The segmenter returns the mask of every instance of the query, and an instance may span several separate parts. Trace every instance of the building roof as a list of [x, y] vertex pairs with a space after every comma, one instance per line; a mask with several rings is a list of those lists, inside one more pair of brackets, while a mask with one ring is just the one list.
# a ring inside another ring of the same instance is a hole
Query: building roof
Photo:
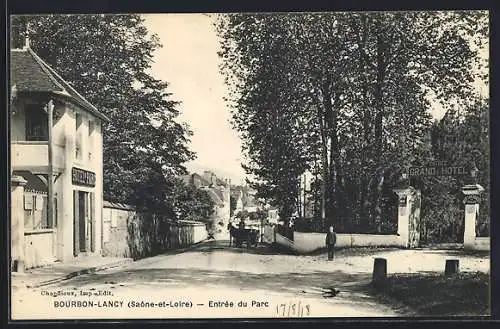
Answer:
[[180, 177], [184, 183], [188, 185], [192, 185], [194, 184], [194, 180], [195, 178], [199, 180], [200, 181], [202, 186], [210, 186], [211, 184], [210, 182], [200, 175], [196, 173], [191, 173], [193, 174], [183, 175]]
[[188, 185], [192, 183], [192, 175], [190, 174], [186, 175], [181, 175], [180, 178], [184, 183], [184, 184]]
[[32, 92], [53, 93], [57, 95], [68, 99], [74, 102], [90, 113], [106, 121], [110, 121], [108, 117], [103, 114], [80, 94], [33, 51], [28, 47], [23, 49], [14, 49], [11, 51], [10, 64], [10, 88], [16, 87], [17, 92]]
[[103, 207], [106, 208], [111, 208], [125, 210], [135, 210], [135, 208], [133, 206], [125, 204], [113, 202], [103, 200]]
[[207, 188], [205, 189], [212, 200], [217, 204], [222, 204], [223, 202], [222, 196], [220, 193], [216, 193], [219, 192], [211, 188]]
[[217, 178], [216, 179], [217, 185], [224, 186], [224, 187], [228, 187], [230, 185], [225, 181], [221, 180], [223, 179]]
[[48, 189], [46, 183], [38, 176], [34, 174], [29, 171], [23, 171], [13, 171], [12, 176], [22, 176], [27, 182], [25, 187], [25, 191], [34, 191], [46, 193], [48, 192]]

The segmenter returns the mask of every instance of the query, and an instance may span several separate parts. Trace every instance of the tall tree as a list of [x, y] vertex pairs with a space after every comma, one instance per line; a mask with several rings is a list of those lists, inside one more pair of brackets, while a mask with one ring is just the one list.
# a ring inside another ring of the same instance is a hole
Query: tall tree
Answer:
[[[234, 85], [231, 97], [233, 113], [233, 124], [242, 135], [244, 142], [244, 149], [250, 156], [248, 165], [243, 166], [255, 179], [251, 184], [257, 191], [257, 197], [266, 199], [273, 205], [279, 206], [282, 217], [289, 217], [295, 209], [298, 195], [298, 176], [305, 170], [307, 161], [307, 139], [308, 131], [303, 129], [302, 118], [299, 112], [301, 108], [289, 101], [287, 92], [292, 86], [289, 63], [284, 55], [288, 47], [285, 32], [280, 26], [280, 18], [272, 15], [259, 15], [255, 16], [235, 15], [229, 21], [220, 20], [219, 32], [226, 33], [227, 42], [222, 45], [221, 55], [224, 59], [223, 69], [228, 75], [228, 80], [240, 81], [251, 88], [241, 89]], [[240, 56], [232, 50], [231, 39], [242, 39], [238, 47], [245, 47], [245, 56]], [[244, 30], [238, 27], [244, 25]]]
[[[395, 13], [353, 13], [253, 15], [242, 14], [223, 16], [219, 25], [219, 34], [222, 40], [222, 57], [225, 63], [222, 69], [232, 90], [230, 98], [234, 116], [240, 119], [236, 127], [242, 134], [250, 162], [259, 160], [255, 173], [268, 185], [267, 192], [278, 199], [280, 191], [268, 182], [283, 176], [283, 172], [300, 175], [300, 169], [312, 168], [319, 172], [324, 210], [322, 216], [343, 225], [341, 218], [360, 221], [365, 228], [375, 226], [379, 231], [384, 217], [383, 200], [393, 193], [389, 186], [396, 184], [405, 168], [431, 159], [429, 138], [431, 99], [447, 105], [452, 101], [466, 103], [473, 95], [471, 84], [477, 64], [478, 48], [471, 47], [471, 41], [484, 40], [487, 30], [487, 17], [484, 12], [399, 12]], [[296, 147], [296, 152], [276, 154], [269, 147], [282, 148], [288, 142]], [[280, 124], [290, 124], [283, 130], [265, 128], [270, 121], [275, 128]], [[293, 121], [299, 129], [293, 129]], [[304, 162], [295, 167], [298, 160]]]

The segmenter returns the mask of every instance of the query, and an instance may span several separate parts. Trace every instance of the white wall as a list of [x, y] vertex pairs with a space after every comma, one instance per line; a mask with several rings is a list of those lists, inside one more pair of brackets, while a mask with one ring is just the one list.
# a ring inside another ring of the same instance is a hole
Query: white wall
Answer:
[[[312, 233], [294, 232], [294, 240], [292, 241], [281, 235], [276, 232], [276, 241], [274, 241], [274, 231], [270, 226], [266, 226], [264, 230], [264, 237], [267, 242], [275, 242], [278, 244], [291, 249], [299, 253], [308, 253], [326, 247], [325, 243], [326, 233]], [[384, 235], [362, 234], [337, 234], [337, 240], [336, 247], [340, 248], [357, 247], [405, 247], [405, 242], [398, 235]]]
[[[396, 235], [383, 235], [361, 234], [337, 234], [337, 240], [336, 247], [346, 248], [347, 247], [403, 247], [406, 243]], [[299, 252], [310, 252], [325, 247], [326, 233], [310, 233], [294, 232], [294, 249]]]
[[56, 260], [53, 253], [54, 243], [54, 234], [52, 230], [42, 230], [37, 232], [33, 231], [29, 232], [25, 232], [24, 241], [25, 239], [25, 248], [24, 252], [25, 260], [25, 267], [28, 268], [38, 267], [52, 263]]
[[477, 237], [476, 236], [474, 245], [472, 247], [473, 250], [480, 250], [489, 251], [490, 249], [490, 237]]
[[263, 231], [263, 239], [265, 243], [271, 243], [275, 242], [274, 239], [274, 227], [267, 225], [265, 225]]
[[208, 235], [208, 233], [205, 225], [193, 225], [193, 243], [197, 243], [207, 239]]

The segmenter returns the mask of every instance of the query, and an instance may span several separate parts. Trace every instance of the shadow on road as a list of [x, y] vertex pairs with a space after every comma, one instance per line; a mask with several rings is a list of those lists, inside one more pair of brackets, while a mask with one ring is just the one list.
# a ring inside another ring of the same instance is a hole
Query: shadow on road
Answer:
[[256, 247], [251, 247], [247, 248], [245, 244], [243, 247], [236, 247], [233, 243], [230, 247], [229, 240], [210, 240], [200, 244], [193, 248], [186, 250], [186, 253], [201, 252], [205, 253], [210, 252], [223, 250], [227, 252], [242, 254], [268, 255], [293, 254], [293, 252], [287, 249], [274, 244], [273, 245], [267, 244], [260, 244]]
[[454, 257], [466, 256], [474, 258], [483, 259], [490, 259], [490, 252], [488, 251], [482, 251], [466, 250], [460, 249], [458, 250], [440, 250], [436, 251], [434, 250], [424, 251], [427, 253], [437, 253], [442, 254], [448, 256], [456, 256]]
[[[347, 301], [351, 303], [361, 302], [366, 303], [373, 299], [368, 293], [370, 289], [366, 286], [370, 279], [370, 275], [362, 274], [352, 274], [341, 271], [302, 273], [277, 273], [260, 274], [237, 271], [224, 271], [193, 269], [152, 268], [146, 269], [131, 269], [113, 273], [98, 273], [77, 277], [59, 284], [62, 287], [77, 287], [107, 284], [110, 289], [125, 287], [151, 286], [151, 289], [167, 289], [171, 287], [193, 287], [222, 286], [226, 288], [238, 290], [259, 290], [281, 294], [286, 293], [294, 295], [298, 298], [302, 297], [331, 298]], [[331, 295], [331, 290], [337, 290], [337, 294]]]
[[[296, 252], [285, 247], [275, 244], [260, 244], [256, 247], [251, 247], [247, 248], [245, 245], [242, 247], [237, 247], [233, 244], [230, 246], [229, 240], [210, 240], [205, 242], [201, 243], [190, 249], [185, 251], [186, 253], [201, 252], [210, 252], [224, 250], [222, 251], [243, 254], [268, 255], [296, 255]], [[384, 252], [384, 253], [401, 251], [401, 248], [392, 248], [358, 247], [356, 248], [340, 248], [336, 250], [335, 254], [340, 257], [369, 256]], [[328, 253], [326, 248], [321, 248], [314, 251], [307, 253], [301, 255], [306, 256], [316, 256]]]

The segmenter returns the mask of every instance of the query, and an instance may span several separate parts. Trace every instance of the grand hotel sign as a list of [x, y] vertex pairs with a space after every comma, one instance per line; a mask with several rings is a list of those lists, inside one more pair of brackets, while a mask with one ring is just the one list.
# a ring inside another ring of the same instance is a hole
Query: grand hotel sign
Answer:
[[463, 176], [468, 175], [467, 167], [463, 166], [448, 166], [445, 162], [441, 161], [436, 161], [427, 166], [415, 167], [410, 167], [407, 174], [411, 177], [420, 176]]
[[96, 176], [94, 172], [87, 171], [79, 168], [73, 167], [72, 170], [72, 183], [75, 185], [94, 187], [95, 185], [96, 180]]

